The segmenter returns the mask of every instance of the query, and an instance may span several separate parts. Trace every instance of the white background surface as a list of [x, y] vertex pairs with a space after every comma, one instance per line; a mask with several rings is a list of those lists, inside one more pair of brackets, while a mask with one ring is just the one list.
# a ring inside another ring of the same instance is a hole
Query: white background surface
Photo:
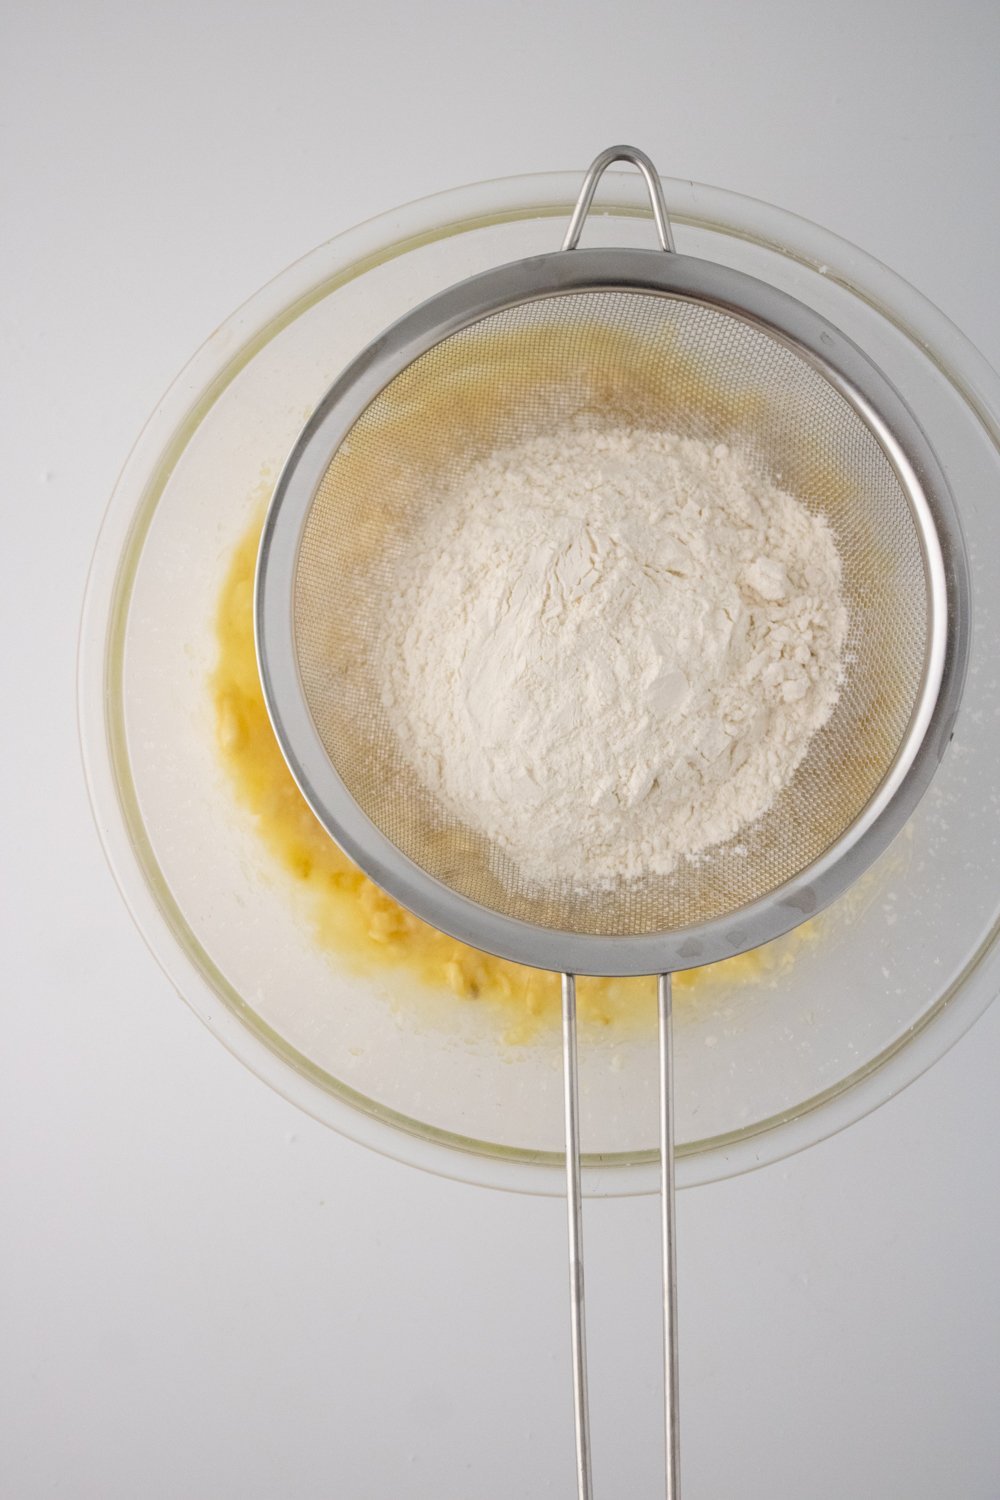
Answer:
[[[366, 1153], [299, 1114], [236, 1064], [172, 993], [131, 924], [103, 861], [86, 803], [74, 721], [74, 649], [85, 571], [103, 508], [130, 443], [176, 370], [235, 305], [315, 243], [392, 204], [480, 177], [583, 166], [611, 140], [635, 140], [668, 172], [747, 192], [814, 218], [887, 261], [946, 310], [996, 364], [1000, 359], [997, 65], [1000, 12], [982, 3], [618, 3], [404, 3], [7, 3], [2, 14], [4, 488], [0, 552], [5, 728], [0, 742], [3, 851], [2, 1239], [0, 1243], [0, 1496], [161, 1500], [481, 1500], [574, 1493], [562, 1203], [505, 1196], [432, 1179]], [[779, 1167], [683, 1195], [679, 1208], [685, 1500], [995, 1499], [1000, 1493], [997, 1141], [1000, 1134], [1000, 1007], [996, 1006], [927, 1077], [851, 1131]], [[591, 1203], [587, 1231], [596, 1495], [642, 1500], [660, 1491], [656, 1202]]]

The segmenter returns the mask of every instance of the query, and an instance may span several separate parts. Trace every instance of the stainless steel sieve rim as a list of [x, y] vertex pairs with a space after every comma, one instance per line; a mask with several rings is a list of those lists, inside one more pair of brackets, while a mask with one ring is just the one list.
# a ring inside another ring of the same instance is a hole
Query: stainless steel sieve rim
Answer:
[[[519, 961], [561, 970], [570, 1298], [578, 1496], [592, 1500], [582, 1224], [576, 974], [583, 972], [622, 974], [656, 972], [659, 1045], [663, 1315], [665, 1497], [679, 1500], [680, 1483], [672, 1062], [671, 971], [726, 957], [795, 925], [839, 893], [891, 837], [926, 786], [951, 733], [968, 653], [968, 585], [961, 533], [946, 482], [911, 412], [864, 354], [815, 313], [764, 284], [709, 263], [676, 257], [660, 181], [651, 160], [633, 147], [615, 146], [600, 154], [587, 174], [560, 254], [521, 261], [463, 283], [424, 304], [369, 346], [335, 385], [304, 432], [282, 475], [264, 527], [255, 586], [255, 628], [259, 667], [269, 714], [292, 772], [325, 827], [378, 884], [437, 927], [477, 946]], [[505, 916], [451, 890], [403, 854], [368, 817], [332, 765], [310, 711], [298, 661], [293, 603], [300, 551], [316, 494], [337, 451], [373, 399], [418, 357], [491, 314], [562, 296], [609, 290], [686, 300], [753, 324], [803, 357], [839, 392], [881, 448], [909, 505], [923, 567], [927, 626], [919, 694], [895, 757], [867, 804], [827, 850], [784, 885], [754, 903], [706, 922], [644, 936], [607, 937], [557, 931]], [[619, 158], [631, 161], [645, 177], [662, 252], [574, 250], [602, 171]]]
[[[901, 397], [861, 350], [823, 317], [790, 296], [754, 278], [708, 261], [653, 249], [565, 250], [530, 258], [480, 274], [429, 299], [372, 342], [336, 381], [303, 431], [280, 476], [264, 525], [255, 582], [254, 617], [258, 665], [269, 713], [291, 774], [323, 827], [369, 876], [411, 911], [458, 940], [520, 963], [579, 974], [638, 975], [685, 969], [729, 957], [779, 936], [844, 892], [899, 831], [925, 790], [952, 734], [969, 650], [969, 585], [958, 518], [946, 480], [921, 429]], [[921, 687], [908, 728], [883, 781], [861, 813], [821, 857], [773, 892], [735, 913], [663, 934], [597, 936], [544, 928], [492, 912], [448, 888], [402, 853], [363, 812], [335, 770], [313, 723], [298, 670], [291, 603], [300, 542], [314, 496], [334, 454], [364, 410], [401, 370], [441, 340], [504, 308], [562, 295], [609, 290], [651, 293], [697, 303], [756, 326], [806, 359], [849, 402], [881, 445], [909, 502], [920, 540], [928, 602], [928, 640]]]

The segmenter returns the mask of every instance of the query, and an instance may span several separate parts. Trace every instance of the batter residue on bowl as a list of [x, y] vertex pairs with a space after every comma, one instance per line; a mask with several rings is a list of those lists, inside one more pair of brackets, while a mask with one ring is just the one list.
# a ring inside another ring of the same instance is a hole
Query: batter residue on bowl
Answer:
[[[523, 1041], [560, 1016], [559, 976], [495, 958], [465, 946], [424, 923], [395, 903], [354, 866], [322, 829], [303, 798], [287, 768], [270, 725], [259, 680], [254, 647], [252, 604], [253, 579], [263, 515], [261, 505], [234, 552], [221, 590], [216, 621], [218, 657], [211, 684], [221, 758], [240, 806], [252, 817], [257, 833], [273, 857], [300, 883], [317, 941], [357, 969], [404, 968], [434, 990], [449, 991], [464, 1003], [486, 1003], [498, 1014], [498, 1028], [510, 1042]], [[674, 992], [681, 1003], [706, 982], [733, 988], [751, 979], [767, 979], [787, 970], [809, 927], [707, 970], [692, 970], [676, 975]], [[578, 1000], [581, 1020], [606, 1026], [654, 1019], [654, 988], [649, 979], [579, 979]]]

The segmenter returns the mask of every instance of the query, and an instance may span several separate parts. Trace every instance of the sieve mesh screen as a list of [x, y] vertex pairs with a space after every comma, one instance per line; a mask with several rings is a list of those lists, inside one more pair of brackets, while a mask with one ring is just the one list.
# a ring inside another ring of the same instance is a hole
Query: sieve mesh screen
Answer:
[[[299, 548], [292, 605], [296, 656], [304, 697], [327, 754], [354, 800], [394, 845], [443, 884], [496, 913], [560, 931], [610, 936], [650, 935], [732, 915], [801, 873], [845, 833], [882, 783], [905, 736], [923, 681], [930, 613], [921, 539], [907, 494], [878, 440], [858, 411], [808, 359], [755, 324], [700, 302], [641, 291], [599, 290], [553, 295], [507, 308], [443, 339], [407, 366], [367, 407], [333, 457], [312, 501]], [[584, 413], [593, 420], [652, 428], [738, 447], [811, 510], [827, 517], [841, 554], [849, 625], [846, 678], [836, 710], [770, 811], [734, 839], [682, 864], [671, 874], [593, 891], [556, 883], [543, 890], [520, 879], [517, 861], [456, 820], [417, 782], [387, 721], [373, 664], [384, 598], [412, 530], [471, 466], [488, 454], [577, 419]]]

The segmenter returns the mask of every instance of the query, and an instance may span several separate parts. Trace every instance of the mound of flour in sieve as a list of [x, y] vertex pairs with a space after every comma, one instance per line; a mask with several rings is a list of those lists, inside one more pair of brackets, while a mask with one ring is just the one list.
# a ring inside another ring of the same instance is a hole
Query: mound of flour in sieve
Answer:
[[578, 425], [524, 442], [476, 465], [417, 525], [389, 592], [379, 659], [384, 706], [408, 762], [446, 811], [506, 852], [529, 887], [558, 883], [598, 888], [646, 874], [668, 874], [680, 860], [733, 837], [768, 810], [837, 703], [847, 625], [839, 557], [830, 527], [728, 447], [645, 430]]

